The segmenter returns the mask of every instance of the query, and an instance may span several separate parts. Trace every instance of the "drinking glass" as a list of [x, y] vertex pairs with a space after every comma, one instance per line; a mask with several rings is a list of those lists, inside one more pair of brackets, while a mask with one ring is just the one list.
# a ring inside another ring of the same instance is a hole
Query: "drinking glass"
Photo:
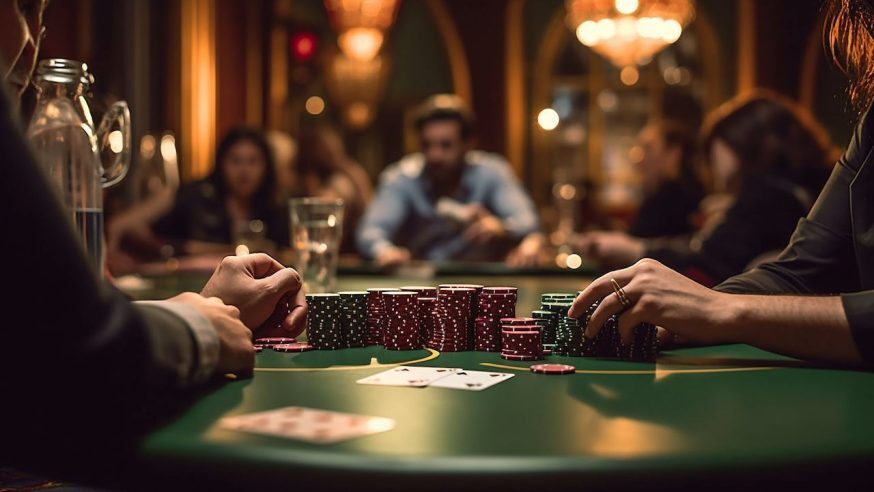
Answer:
[[304, 281], [305, 292], [310, 293], [334, 292], [336, 288], [336, 275], [340, 244], [342, 239], [344, 206], [342, 200], [326, 198], [306, 197], [289, 200], [291, 227], [291, 242], [294, 252], [294, 265]]

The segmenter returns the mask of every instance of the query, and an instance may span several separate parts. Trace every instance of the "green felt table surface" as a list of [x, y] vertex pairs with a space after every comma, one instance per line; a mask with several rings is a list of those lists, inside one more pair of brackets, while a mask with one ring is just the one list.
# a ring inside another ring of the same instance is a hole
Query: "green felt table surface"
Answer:
[[[429, 351], [395, 352], [375, 347], [290, 354], [266, 350], [257, 356], [255, 377], [231, 381], [209, 392], [166, 425], [147, 436], [136, 454], [150, 477], [203, 477], [229, 487], [285, 488], [299, 480], [319, 481], [323, 488], [388, 490], [395, 488], [439, 489], [490, 485], [503, 490], [586, 484], [588, 488], [665, 488], [702, 478], [729, 485], [739, 477], [775, 476], [805, 481], [806, 474], [841, 466], [869, 462], [874, 458], [874, 374], [816, 366], [741, 345], [680, 349], [664, 352], [655, 363], [550, 356], [548, 360], [576, 365], [575, 375], [551, 376], [529, 373], [527, 363], [505, 361], [496, 354], [473, 352], [435, 354]], [[295, 405], [396, 419], [394, 430], [337, 444], [320, 445], [219, 429], [219, 418]], [[400, 363], [422, 360], [416, 364], [512, 372], [516, 377], [482, 392], [427, 388], [358, 386], [354, 381]], [[540, 292], [577, 290], [586, 284], [586, 279], [505, 277], [499, 279], [456, 277], [434, 279], [423, 284], [470, 281], [490, 285], [514, 285], [520, 288], [519, 315], [535, 307]], [[162, 296], [178, 290], [198, 288], [204, 277], [155, 278], [155, 288], [141, 297]], [[410, 284], [409, 279], [385, 277], [347, 277], [340, 280], [340, 289]]]

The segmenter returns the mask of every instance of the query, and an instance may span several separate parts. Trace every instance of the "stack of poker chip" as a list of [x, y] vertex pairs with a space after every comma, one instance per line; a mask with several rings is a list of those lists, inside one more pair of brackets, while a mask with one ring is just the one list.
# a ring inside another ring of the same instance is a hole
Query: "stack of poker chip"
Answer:
[[656, 327], [649, 323], [643, 323], [634, 328], [634, 334], [631, 344], [620, 346], [620, 356], [639, 361], [651, 361], [656, 359], [659, 350]]
[[436, 314], [435, 310], [437, 305], [437, 298], [435, 293], [435, 297], [418, 297], [418, 318], [420, 325], [420, 337], [421, 345], [426, 345], [433, 335], [436, 321]]
[[371, 288], [367, 290], [367, 328], [366, 345], [379, 345], [382, 341], [383, 325], [386, 320], [385, 315], [383, 293], [395, 291], [399, 291], [399, 289], [393, 288]]
[[367, 303], [368, 293], [365, 291], [349, 291], [338, 293], [340, 297], [340, 321], [345, 347], [364, 347], [367, 343]]
[[307, 321], [307, 338], [310, 345], [317, 350], [331, 350], [345, 347], [340, 320], [340, 296], [336, 294], [306, 294], [306, 301], [308, 306]]
[[418, 316], [420, 327], [420, 337], [421, 345], [424, 346], [432, 335], [434, 323], [434, 309], [437, 299], [437, 288], [432, 286], [403, 286], [399, 289], [406, 291], [416, 292], [419, 305]]
[[391, 291], [382, 293], [384, 297], [384, 306], [386, 318], [384, 323], [383, 340], [382, 346], [390, 350], [413, 350], [421, 348], [421, 344], [418, 317], [418, 304], [416, 292], [400, 291]]
[[477, 311], [479, 302], [479, 296], [484, 288], [484, 285], [472, 284], [441, 284], [437, 289], [448, 288], [469, 289], [473, 289], [474, 293], [471, 301], [472, 305], [467, 327], [467, 347], [461, 350], [472, 350], [473, 348], [475, 337], [475, 321], [478, 315]]
[[431, 336], [426, 346], [439, 351], [452, 352], [469, 350], [471, 340], [469, 329], [473, 315], [474, 299], [477, 291], [472, 288], [456, 288], [442, 286], [438, 288], [436, 305], [434, 311], [435, 315], [433, 331]]
[[475, 321], [475, 339], [474, 348], [478, 351], [497, 352], [501, 350], [502, 345], [501, 318], [514, 318], [517, 298], [517, 289], [513, 287], [485, 287], [480, 293], [477, 314]]
[[541, 330], [543, 342], [545, 348], [554, 348], [556, 341], [556, 333], [559, 316], [556, 312], [545, 310], [536, 310], [532, 312], [532, 318], [534, 318], [536, 324], [541, 327]]
[[508, 360], [527, 361], [542, 360], [544, 355], [540, 327], [534, 323], [534, 318], [501, 318], [502, 344], [501, 357]]

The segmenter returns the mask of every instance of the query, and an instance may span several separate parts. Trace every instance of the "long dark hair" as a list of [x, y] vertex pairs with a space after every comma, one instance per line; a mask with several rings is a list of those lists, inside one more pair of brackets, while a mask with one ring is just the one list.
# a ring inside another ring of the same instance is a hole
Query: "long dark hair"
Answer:
[[858, 114], [866, 112], [874, 100], [874, 0], [831, 0], [828, 11], [824, 33], [826, 46], [839, 69], [846, 74], [850, 81], [849, 96], [851, 102]]
[[271, 214], [276, 209], [276, 183], [274, 159], [272, 151], [263, 133], [259, 130], [244, 126], [237, 126], [228, 131], [219, 143], [216, 153], [213, 171], [207, 179], [215, 189], [218, 197], [223, 203], [227, 195], [227, 189], [224, 172], [224, 162], [231, 148], [242, 142], [250, 142], [258, 148], [262, 155], [265, 165], [265, 170], [263, 179], [252, 199], [252, 213], [254, 217], [262, 218]]
[[666, 147], [677, 148], [681, 153], [680, 171], [681, 178], [689, 184], [698, 184], [700, 181], [697, 171], [697, 146], [696, 135], [681, 123], [673, 120], [660, 120], [650, 124], [660, 135]]
[[834, 151], [827, 133], [806, 110], [790, 100], [771, 91], [757, 90], [736, 97], [719, 107], [706, 118], [702, 131], [704, 151], [709, 151], [716, 140], [724, 142], [739, 158], [741, 169], [741, 182], [764, 176], [778, 176], [802, 186], [813, 194], [818, 194], [828, 176], [834, 157]]

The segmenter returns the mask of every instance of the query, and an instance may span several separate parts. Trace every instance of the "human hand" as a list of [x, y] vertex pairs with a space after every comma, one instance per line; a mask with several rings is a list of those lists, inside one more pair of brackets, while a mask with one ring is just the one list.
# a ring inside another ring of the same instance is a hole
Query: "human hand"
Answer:
[[260, 337], [273, 336], [294, 338], [302, 333], [305, 328], [307, 310], [300, 276], [294, 269], [286, 268], [271, 257], [261, 253], [239, 256], [229, 256], [224, 258], [202, 290], [201, 295], [208, 297], [218, 297], [226, 303], [240, 308], [240, 320]]
[[463, 237], [466, 242], [477, 245], [484, 245], [494, 240], [506, 237], [507, 233], [501, 220], [479, 204], [472, 204], [467, 206], [471, 217], [471, 221], [463, 233]]
[[186, 304], [193, 308], [209, 320], [216, 331], [219, 339], [219, 356], [216, 368], [216, 374], [251, 372], [254, 367], [255, 353], [252, 341], [252, 332], [240, 321], [240, 310], [236, 307], [226, 304], [220, 299], [216, 297], [207, 297], [191, 292], [185, 292], [168, 300]]
[[[643, 321], [662, 327], [683, 340], [692, 343], [714, 344], [730, 341], [730, 334], [726, 329], [733, 316], [733, 307], [737, 297], [709, 289], [651, 259], [642, 259], [630, 267], [612, 272], [595, 280], [577, 297], [567, 316], [578, 318], [596, 301], [601, 301], [587, 323], [586, 335], [593, 338], [611, 315], [620, 314], [618, 328], [623, 341], [628, 344], [633, 336], [633, 329]], [[631, 304], [627, 309], [623, 307], [611, 283], [610, 279], [615, 279], [625, 292]]]
[[595, 231], [591, 232], [578, 234], [572, 237], [571, 242], [572, 247], [581, 254], [597, 261], [603, 266], [616, 268], [628, 265], [640, 259], [644, 255], [645, 246], [643, 241], [621, 232], [603, 231]]
[[411, 254], [407, 249], [398, 247], [393, 245], [384, 248], [376, 255], [375, 262], [379, 268], [387, 268], [397, 266], [409, 262], [411, 258]]
[[516, 248], [513, 249], [507, 256], [506, 261], [507, 265], [514, 268], [527, 267], [532, 267], [538, 265], [544, 242], [544, 238], [542, 234], [538, 233], [532, 233], [525, 237]]

